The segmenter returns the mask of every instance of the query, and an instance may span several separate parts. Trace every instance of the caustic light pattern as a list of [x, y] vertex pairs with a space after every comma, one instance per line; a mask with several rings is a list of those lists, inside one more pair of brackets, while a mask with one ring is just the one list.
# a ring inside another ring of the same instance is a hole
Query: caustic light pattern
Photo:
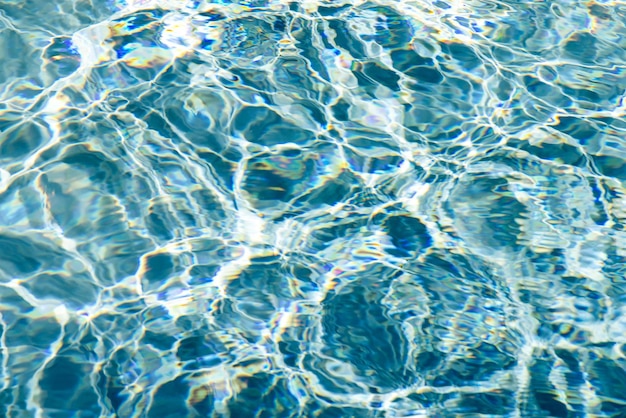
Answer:
[[283, 1], [76, 0], [59, 2], [0, 0], [0, 417], [450, 417], [457, 416], [566, 417], [617, 417], [626, 415], [626, 8], [624, 1], [455, 1], [451, 0]]

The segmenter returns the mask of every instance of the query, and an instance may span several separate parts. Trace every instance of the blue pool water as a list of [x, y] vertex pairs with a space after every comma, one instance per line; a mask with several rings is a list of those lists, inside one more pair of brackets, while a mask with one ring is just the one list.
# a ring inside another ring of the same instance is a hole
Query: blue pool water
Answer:
[[235, 417], [626, 417], [626, 5], [623, 1], [411, 0], [266, 0], [230, 1], [132, 0], [0, 0], [0, 417]]

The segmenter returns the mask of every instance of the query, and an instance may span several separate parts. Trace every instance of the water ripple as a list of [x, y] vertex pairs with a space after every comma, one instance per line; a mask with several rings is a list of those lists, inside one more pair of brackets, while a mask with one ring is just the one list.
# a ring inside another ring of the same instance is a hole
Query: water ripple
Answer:
[[195, 416], [258, 417], [622, 416], [626, 410], [624, 263], [626, 259], [626, 99], [626, 9], [621, 2], [416, 1], [215, 1], [147, 0], [67, 1], [52, 5], [0, 1], [0, 416], [166, 417]]

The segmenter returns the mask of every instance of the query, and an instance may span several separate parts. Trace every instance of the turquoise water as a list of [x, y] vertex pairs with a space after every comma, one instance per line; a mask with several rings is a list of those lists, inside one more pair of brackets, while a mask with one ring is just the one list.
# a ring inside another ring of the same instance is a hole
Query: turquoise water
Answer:
[[0, 416], [5, 417], [606, 417], [626, 417], [626, 4], [622, 1], [456, 1], [450, 0], [304, 1], [0, 0]]

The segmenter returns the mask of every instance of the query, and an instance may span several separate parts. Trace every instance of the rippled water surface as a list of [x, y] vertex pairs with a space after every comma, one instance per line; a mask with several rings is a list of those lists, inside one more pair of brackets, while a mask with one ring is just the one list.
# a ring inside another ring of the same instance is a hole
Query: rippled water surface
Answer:
[[301, 0], [197, 1], [167, 0], [0, 0], [0, 416], [5, 417], [499, 417], [626, 417], [626, 2], [612, 1]]

